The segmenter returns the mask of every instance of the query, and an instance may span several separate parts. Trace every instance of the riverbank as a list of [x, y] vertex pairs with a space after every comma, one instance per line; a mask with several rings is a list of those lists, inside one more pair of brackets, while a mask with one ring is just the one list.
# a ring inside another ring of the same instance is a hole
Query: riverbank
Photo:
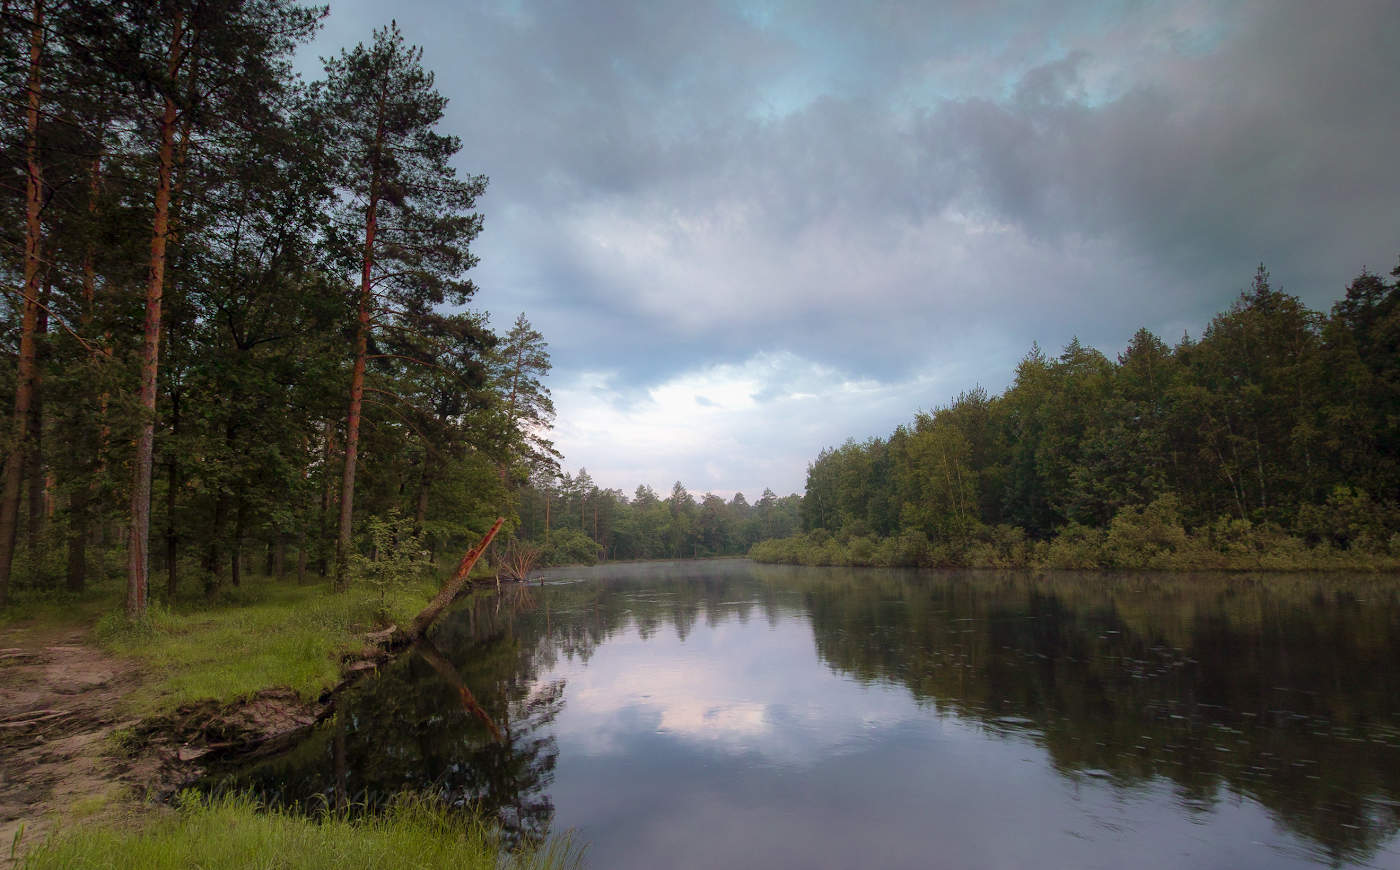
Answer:
[[1136, 516], [1117, 518], [1109, 529], [1098, 529], [1072, 524], [1048, 541], [1030, 540], [1022, 530], [1007, 526], [982, 528], [959, 542], [933, 542], [920, 531], [906, 531], [890, 537], [831, 533], [823, 530], [756, 543], [748, 555], [757, 562], [811, 566], [1034, 569], [1172, 571], [1289, 572], [1338, 571], [1369, 572], [1400, 572], [1400, 533], [1385, 541], [1371, 541], [1339, 549], [1324, 542], [1313, 545], [1276, 527], [1226, 519], [1208, 527], [1187, 532], [1178, 525], [1160, 522], [1141, 512]]
[[[147, 619], [134, 625], [119, 615], [120, 589], [98, 590], [79, 606], [59, 598], [14, 607], [0, 627], [0, 820], [0, 866], [112, 866], [110, 855], [170, 855], [170, 866], [187, 866], [179, 856], [198, 854], [201, 866], [324, 866], [278, 850], [287, 844], [329, 837], [346, 845], [335, 853], [352, 866], [375, 862], [381, 845], [409, 845], [442, 822], [424, 808], [380, 822], [265, 816], [247, 802], [171, 809], [167, 801], [201, 774], [208, 760], [294, 740], [327, 712], [331, 688], [379, 662], [388, 625], [406, 625], [438, 589], [431, 578], [398, 585], [384, 591], [360, 590], [334, 595], [322, 585], [306, 586], [252, 577], [217, 603], [183, 602], [153, 610]], [[433, 866], [476, 866], [496, 866], [496, 846], [469, 831], [439, 865], [432, 850], [413, 849]], [[267, 837], [213, 842], [202, 852], [206, 828], [240, 816], [239, 830], [266, 828]]]

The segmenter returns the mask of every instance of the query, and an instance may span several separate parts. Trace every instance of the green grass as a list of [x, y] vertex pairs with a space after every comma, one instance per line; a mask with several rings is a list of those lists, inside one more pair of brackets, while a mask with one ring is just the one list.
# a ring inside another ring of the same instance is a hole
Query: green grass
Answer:
[[121, 606], [121, 599], [114, 584], [106, 583], [99, 588], [83, 593], [71, 593], [60, 590], [11, 589], [11, 598], [6, 607], [0, 610], [0, 629], [13, 627], [43, 631], [51, 629], [84, 628], [92, 625], [101, 615]]
[[365, 647], [365, 633], [390, 624], [406, 625], [438, 589], [434, 581], [424, 580], [391, 587], [382, 599], [376, 591], [354, 588], [344, 593], [334, 593], [325, 584], [303, 585], [264, 578], [249, 578], [219, 603], [179, 603], [173, 608], [153, 606], [145, 619], [134, 624], [117, 610], [98, 620], [97, 638], [109, 652], [139, 660], [148, 671], [142, 687], [128, 699], [135, 714], [162, 713], [188, 702], [209, 699], [227, 703], [271, 687], [288, 687], [309, 700], [339, 681], [341, 656]]
[[355, 818], [333, 813], [310, 817], [288, 811], [263, 809], [252, 797], [240, 796], [208, 799], [189, 792], [182, 795], [177, 812], [138, 826], [90, 825], [63, 831], [31, 850], [20, 865], [26, 870], [106, 868], [172, 868], [285, 868], [295, 870], [370, 868], [549, 868], [578, 866], [582, 856], [567, 837], [552, 839], [540, 848], [503, 856], [492, 827], [421, 799], [403, 798], [381, 816]]

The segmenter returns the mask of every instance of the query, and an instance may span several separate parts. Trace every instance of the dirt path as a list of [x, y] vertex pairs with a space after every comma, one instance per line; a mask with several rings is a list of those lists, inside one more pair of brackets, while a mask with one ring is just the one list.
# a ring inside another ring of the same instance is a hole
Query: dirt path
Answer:
[[122, 801], [125, 791], [119, 782], [126, 764], [110, 756], [112, 731], [134, 723], [118, 718], [124, 696], [140, 682], [135, 665], [109, 656], [94, 645], [89, 631], [20, 624], [0, 628], [0, 869], [13, 865], [12, 850], [19, 834], [18, 853], [43, 839], [58, 820], [73, 815], [92, 815], [105, 805]]

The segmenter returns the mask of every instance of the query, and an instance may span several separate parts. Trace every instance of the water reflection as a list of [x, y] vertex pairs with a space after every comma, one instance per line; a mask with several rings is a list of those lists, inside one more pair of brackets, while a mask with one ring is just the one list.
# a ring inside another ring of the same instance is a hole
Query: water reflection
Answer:
[[[714, 865], [1057, 866], [1288, 866], [1367, 864], [1400, 866], [1395, 834], [1400, 827], [1400, 603], [1393, 578], [1048, 575], [855, 571], [718, 562], [618, 566], [557, 573], [550, 584], [507, 600], [479, 600], [457, 612], [432, 636], [439, 656], [406, 658], [342, 703], [343, 718], [291, 753], [235, 775], [233, 781], [282, 800], [334, 799], [339, 765], [350, 800], [375, 805], [405, 786], [432, 788], [451, 801], [477, 804], [518, 834], [537, 835], [555, 827], [578, 827], [596, 866]], [[466, 686], [485, 716], [462, 703]]]
[[563, 706], [564, 682], [540, 678], [532, 648], [513, 631], [521, 604], [495, 598], [471, 602], [427, 642], [340, 698], [337, 715], [292, 751], [242, 769], [218, 772], [203, 785], [210, 789], [252, 789], [273, 804], [313, 808], [325, 805], [376, 811], [405, 788], [432, 793], [452, 805], [476, 807], [487, 816], [498, 819], [511, 837], [542, 838], [549, 831], [554, 811], [548, 793], [559, 752], [549, 728]]

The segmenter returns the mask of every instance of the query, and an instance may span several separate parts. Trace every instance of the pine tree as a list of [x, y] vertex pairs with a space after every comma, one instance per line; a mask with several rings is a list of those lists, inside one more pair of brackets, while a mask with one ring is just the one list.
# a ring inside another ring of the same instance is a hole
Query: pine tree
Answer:
[[[355, 487], [367, 367], [373, 342], [379, 334], [412, 331], [411, 318], [445, 302], [463, 305], [476, 289], [463, 275], [476, 262], [468, 246], [482, 228], [482, 218], [471, 210], [487, 184], [484, 175], [459, 178], [450, 163], [462, 145], [457, 138], [436, 132], [447, 101], [435, 90], [433, 75], [422, 68], [422, 49], [406, 46], [395, 23], [376, 32], [371, 46], [361, 44], [330, 61], [320, 97], [334, 140], [342, 147], [339, 186], [346, 192], [340, 234], [347, 263], [353, 249], [360, 277], [356, 301], [357, 311], [336, 550], [335, 586], [347, 588]], [[363, 229], [357, 244], [347, 244], [351, 221]]]

